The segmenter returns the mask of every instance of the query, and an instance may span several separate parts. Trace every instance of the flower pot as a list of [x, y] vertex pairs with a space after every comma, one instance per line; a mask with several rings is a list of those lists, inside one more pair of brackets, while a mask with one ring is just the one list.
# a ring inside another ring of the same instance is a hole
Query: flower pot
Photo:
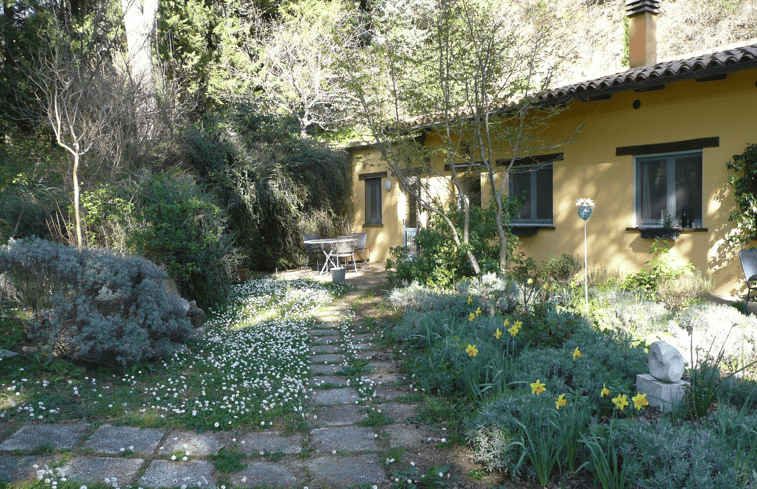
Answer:
[[249, 269], [245, 268], [239, 268], [234, 271], [234, 277], [233, 277], [235, 282], [240, 283], [247, 281], [250, 277], [250, 273]]
[[671, 228], [652, 227], [648, 228], [640, 228], [639, 230], [641, 234], [641, 239], [654, 239], [677, 240], [681, 232], [681, 228]]
[[337, 268], [332, 268], [331, 271], [332, 279], [332, 283], [336, 284], [345, 282], [346, 268], [341, 267]]

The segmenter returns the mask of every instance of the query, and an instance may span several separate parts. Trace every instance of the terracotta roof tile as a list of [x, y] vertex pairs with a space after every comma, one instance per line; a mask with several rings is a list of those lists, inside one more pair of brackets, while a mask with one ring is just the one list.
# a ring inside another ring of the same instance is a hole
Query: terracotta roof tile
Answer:
[[705, 76], [710, 72], [717, 72], [726, 71], [729, 66], [752, 62], [757, 68], [757, 44], [745, 46], [706, 54], [686, 59], [663, 62], [654, 65], [638, 67], [619, 73], [577, 83], [544, 92], [539, 98], [546, 100], [575, 96], [591, 96], [596, 92], [617, 89], [627, 85], [650, 85], [656, 81], [663, 83], [668, 79], [673, 78]]

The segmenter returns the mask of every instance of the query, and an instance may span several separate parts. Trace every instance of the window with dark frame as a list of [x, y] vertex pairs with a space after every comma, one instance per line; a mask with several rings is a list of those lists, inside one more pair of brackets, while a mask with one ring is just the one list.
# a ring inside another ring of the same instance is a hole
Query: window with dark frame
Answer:
[[518, 216], [512, 219], [512, 223], [523, 224], [553, 224], [553, 173], [552, 164], [546, 165], [525, 166], [513, 168], [509, 176], [509, 195], [511, 199], [524, 198], [519, 211]]
[[[664, 215], [669, 215], [672, 222], [689, 226], [689, 221], [693, 226], [702, 227], [702, 151], [694, 152], [677, 153], [638, 157], [635, 158], [635, 207], [636, 225], [641, 226], [661, 226]], [[687, 220], [682, 220], [685, 214]]]
[[381, 185], [381, 178], [369, 178], [364, 180], [365, 182], [365, 198], [366, 196], [365, 206], [366, 224], [382, 224], [382, 208]]

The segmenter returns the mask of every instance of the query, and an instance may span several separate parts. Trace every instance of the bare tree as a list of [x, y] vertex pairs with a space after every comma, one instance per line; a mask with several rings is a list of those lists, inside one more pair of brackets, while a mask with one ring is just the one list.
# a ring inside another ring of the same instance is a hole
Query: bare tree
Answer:
[[[563, 109], [541, 105], [534, 97], [549, 85], [568, 47], [556, 34], [558, 25], [567, 20], [554, 16], [537, 2], [466, 0], [395, 0], [395, 8], [379, 19], [374, 37], [375, 62], [354, 56], [348, 60], [344, 73], [354, 94], [361, 103], [361, 115], [385, 161], [404, 190], [415, 198], [423, 209], [440, 217], [449, 229], [456, 245], [464, 247], [474, 273], [481, 273], [478, 260], [469, 247], [470, 201], [464, 198], [466, 177], [486, 175], [495, 208], [500, 250], [499, 265], [504, 269], [507, 264], [508, 235], [505, 228], [510, 219], [506, 207], [509, 174], [519, 159], [565, 143], [569, 137], [554, 141], [543, 136], [546, 123]], [[413, 185], [419, 174], [428, 181], [451, 181], [451, 189], [463, 214], [462, 236], [448, 215], [443, 199], [433, 199]], [[448, 173], [429, 164], [433, 156], [443, 158]], [[404, 24], [400, 13], [411, 16]], [[428, 145], [418, 144], [421, 140], [434, 141]]]

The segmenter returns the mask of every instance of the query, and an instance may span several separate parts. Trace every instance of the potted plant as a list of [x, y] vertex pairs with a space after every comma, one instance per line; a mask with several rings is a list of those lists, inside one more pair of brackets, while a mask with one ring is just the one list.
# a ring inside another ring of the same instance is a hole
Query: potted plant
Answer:
[[678, 225], [673, 225], [671, 216], [668, 212], [662, 211], [661, 214], [661, 227], [640, 227], [641, 238], [646, 239], [657, 239], [676, 240], [680, 235], [681, 229]]

